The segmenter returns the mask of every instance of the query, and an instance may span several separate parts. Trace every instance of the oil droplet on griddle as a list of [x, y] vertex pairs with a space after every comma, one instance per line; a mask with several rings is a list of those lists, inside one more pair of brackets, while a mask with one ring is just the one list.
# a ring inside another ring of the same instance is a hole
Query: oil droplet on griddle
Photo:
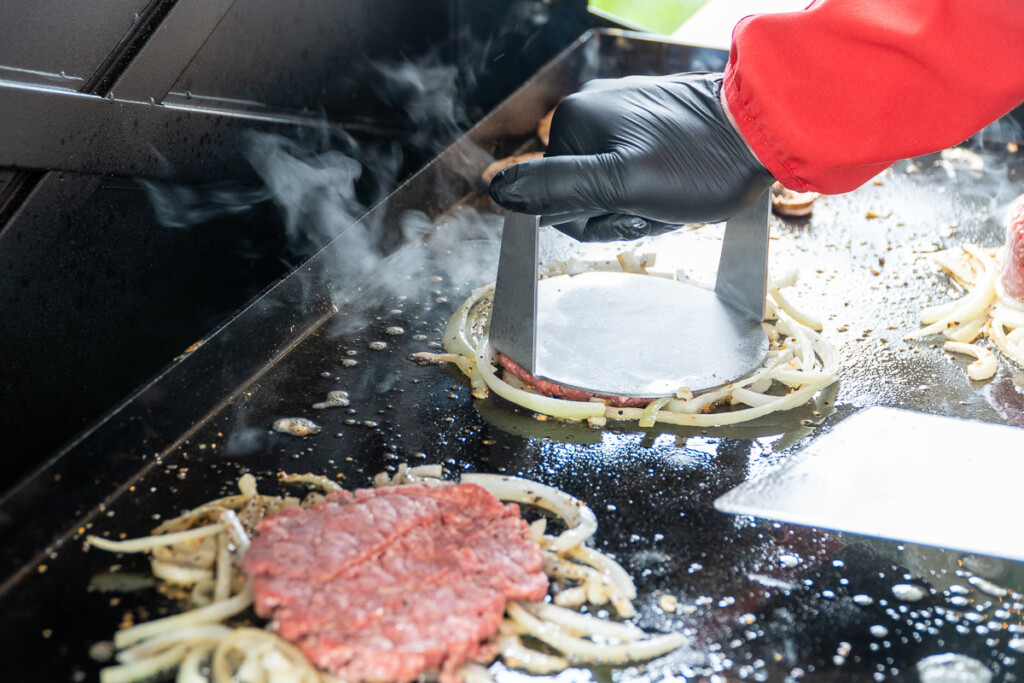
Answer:
[[350, 402], [348, 393], [345, 391], [337, 390], [328, 392], [327, 397], [325, 401], [316, 403], [311, 406], [315, 409], [324, 409], [334, 407], [344, 407], [349, 406]]
[[779, 556], [779, 563], [785, 568], [793, 568], [798, 566], [802, 559], [799, 555], [793, 554], [784, 554]]
[[971, 585], [980, 591], [996, 598], [1004, 598], [1008, 593], [1007, 589], [1000, 587], [992, 582], [977, 576], [972, 576], [967, 580]]
[[276, 420], [273, 424], [273, 429], [278, 432], [299, 436], [306, 436], [320, 433], [321, 429], [316, 423], [306, 418], [283, 418]]
[[910, 584], [897, 584], [892, 587], [893, 596], [903, 601], [912, 602], [918, 601], [924, 598], [925, 594], [924, 590], [917, 586]]
[[968, 656], [952, 653], [944, 653], [927, 657], [917, 662], [916, 667], [921, 683], [989, 683], [993, 676], [992, 671], [979, 661]]

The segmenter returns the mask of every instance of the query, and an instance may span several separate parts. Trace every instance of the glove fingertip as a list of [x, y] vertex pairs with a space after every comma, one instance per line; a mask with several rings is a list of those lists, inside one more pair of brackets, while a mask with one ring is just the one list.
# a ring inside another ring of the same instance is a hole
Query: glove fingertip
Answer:
[[526, 161], [513, 165], [499, 172], [492, 180], [488, 189], [489, 194], [494, 201], [504, 208], [523, 213], [541, 213], [542, 201], [538, 196], [538, 180], [535, 173], [531, 173], [530, 165], [537, 162]]
[[495, 175], [490, 182], [488, 188], [488, 193], [497, 203], [502, 204], [509, 193], [509, 186], [514, 183], [518, 173], [514, 165], [502, 170]]

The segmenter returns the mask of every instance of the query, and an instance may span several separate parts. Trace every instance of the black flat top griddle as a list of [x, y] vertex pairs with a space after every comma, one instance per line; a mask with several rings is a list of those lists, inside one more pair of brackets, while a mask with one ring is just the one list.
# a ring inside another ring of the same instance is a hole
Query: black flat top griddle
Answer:
[[[138, 620], [160, 615], [172, 606], [143, 581], [136, 591], [108, 591], [112, 576], [148, 575], [145, 558], [83, 551], [83, 532], [140, 535], [179, 511], [230, 491], [241, 472], [254, 472], [263, 491], [274, 492], [276, 471], [327, 473], [350, 487], [368, 486], [374, 473], [402, 463], [442, 462], [450, 473], [477, 471], [523, 475], [560, 487], [591, 503], [599, 517], [598, 546], [614, 553], [638, 581], [638, 625], [651, 630], [679, 630], [691, 636], [691, 646], [643, 667], [578, 673], [583, 680], [653, 680], [721, 674], [729, 680], [916, 681], [919, 661], [949, 651], [977, 659], [999, 680], [1016, 680], [1024, 640], [1022, 564], [721, 514], [711, 501], [745, 479], [762, 472], [864, 405], [883, 405], [1024, 426], [1023, 373], [1001, 360], [999, 374], [987, 384], [971, 383], [960, 360], [951, 360], [935, 341], [903, 342], [927, 296], [941, 298], [948, 284], [927, 265], [926, 253], [969, 240], [995, 246], [1003, 235], [994, 210], [1024, 189], [1020, 156], [999, 150], [981, 153], [987, 165], [982, 173], [941, 165], [939, 155], [898, 164], [887, 176], [848, 195], [821, 199], [808, 220], [772, 223], [771, 272], [800, 267], [801, 280], [789, 298], [820, 318], [843, 358], [841, 381], [810, 406], [728, 429], [694, 429], [612, 423], [602, 430], [536, 418], [497, 399], [474, 400], [458, 372], [411, 362], [413, 352], [435, 349], [449, 314], [473, 288], [493, 275], [500, 218], [475, 179], [489, 152], [499, 156], [529, 146], [534, 122], [562, 96], [590, 77], [722, 68], [725, 54], [606, 32], [585, 35], [464, 138], [364, 218], [385, 254], [398, 249], [399, 217], [416, 209], [433, 232], [474, 238], [434, 241], [417, 262], [384, 261], [357, 283], [338, 270], [344, 240], [327, 248], [165, 371], [2, 502], [6, 581], [0, 591], [6, 681], [92, 680], [100, 666], [89, 657], [90, 645], [110, 638], [128, 611]], [[707, 225], [638, 246], [706, 281], [722, 228]], [[989, 474], [964, 472], [964, 499], [935, 504], [983, 505], [986, 496], [1017, 494]], [[323, 427], [319, 435], [301, 438], [269, 431], [275, 418], [308, 416]], [[310, 406], [338, 388], [350, 392], [351, 406], [315, 411]], [[576, 245], [549, 235], [543, 247], [550, 258], [582, 253]], [[895, 584], [919, 586], [919, 600], [898, 599]], [[1000, 598], [974, 577], [984, 577], [1012, 591]], [[665, 593], [679, 599], [674, 613], [657, 606]], [[587, 258], [613, 255], [615, 247], [597, 247]], [[497, 664], [502, 680], [520, 677]]]

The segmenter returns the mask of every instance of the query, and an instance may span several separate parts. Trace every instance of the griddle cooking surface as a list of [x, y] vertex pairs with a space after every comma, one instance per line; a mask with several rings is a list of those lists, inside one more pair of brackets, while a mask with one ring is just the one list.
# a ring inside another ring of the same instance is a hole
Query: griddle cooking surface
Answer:
[[[902, 343], [928, 293], [937, 301], [947, 286], [927, 265], [924, 252], [970, 240], [993, 246], [1002, 238], [990, 207], [1021, 191], [1020, 171], [1006, 169], [1007, 155], [994, 154], [984, 175], [958, 170], [952, 178], [930, 158], [917, 161], [920, 172], [907, 174], [905, 161], [879, 184], [818, 202], [811, 220], [792, 224], [773, 219], [771, 273], [801, 268], [801, 280], [788, 298], [825, 321], [824, 334], [838, 346], [843, 361], [840, 384], [813, 405], [730, 429], [640, 428], [625, 422], [603, 430], [536, 419], [498, 399], [475, 402], [459, 374], [413, 363], [408, 356], [439, 340], [446, 318], [475, 282], [456, 287], [442, 280], [427, 305], [388, 299], [369, 328], [354, 334], [333, 334], [346, 309], [310, 335], [158, 462], [141, 462], [139, 476], [100, 509], [89, 531], [144, 535], [162, 519], [229, 491], [242, 471], [257, 474], [261, 490], [275, 492], [275, 472], [326, 472], [350, 487], [367, 486], [373, 474], [401, 463], [443, 462], [451, 473], [478, 471], [523, 475], [560, 487], [592, 504], [599, 518], [598, 546], [616, 554], [638, 582], [638, 623], [649, 630], [683, 630], [693, 644], [643, 668], [578, 673], [581, 679], [636, 681], [722, 673], [730, 680], [915, 680], [915, 664], [928, 655], [951, 651], [977, 658], [1001, 680], [1013, 680], [1022, 623], [1020, 603], [991, 596], [977, 574], [1019, 592], [1024, 584], [1024, 565], [725, 515], [711, 507], [716, 497], [788, 456], [795, 447], [865, 405], [884, 405], [1019, 425], [1024, 424], [1021, 373], [1001, 360], [998, 377], [981, 386], [968, 380], [962, 361], [950, 359], [933, 341]], [[87, 589], [98, 574], [147, 572], [145, 559], [83, 550], [77, 533], [0, 597], [5, 629], [7, 680], [90, 680], [100, 666], [87, 656], [92, 643], [110, 638], [126, 612], [152, 619], [172, 606], [150, 589], [118, 594]], [[712, 274], [700, 271], [722, 236], [720, 226], [706, 226], [636, 246], [642, 251], [657, 251], [664, 264], [676, 257], [693, 277], [710, 282]], [[944, 505], [983, 505], [985, 496], [1018, 495], [997, 479], [964, 472], [964, 498]], [[299, 438], [268, 431], [275, 418], [305, 416], [323, 426], [319, 435]], [[338, 388], [350, 392], [351, 407], [313, 410], [310, 406]], [[549, 257], [566, 255], [578, 247], [548, 235], [544, 248]], [[919, 601], [900, 600], [892, 590], [899, 583], [921, 588]], [[674, 613], [657, 607], [665, 593], [679, 599]], [[522, 677], [497, 666], [502, 681]], [[406, 331], [397, 337], [384, 332], [396, 324]], [[388, 342], [381, 352], [368, 348], [375, 340]], [[996, 180], [1009, 181], [997, 195]], [[595, 258], [614, 248], [598, 247]]]

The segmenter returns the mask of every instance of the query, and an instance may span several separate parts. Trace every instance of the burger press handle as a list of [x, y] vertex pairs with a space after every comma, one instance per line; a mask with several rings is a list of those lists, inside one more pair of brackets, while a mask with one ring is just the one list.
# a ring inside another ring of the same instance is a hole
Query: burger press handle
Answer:
[[[632, 396], [670, 395], [683, 385], [697, 391], [718, 386], [748, 373], [762, 363], [769, 344], [762, 328], [766, 292], [770, 198], [767, 191], [748, 208], [727, 220], [714, 293], [687, 283], [656, 278], [628, 283], [584, 280], [545, 290], [543, 316], [538, 309], [538, 236], [543, 217], [509, 212], [505, 213], [489, 333], [490, 344], [533, 375], [576, 388]], [[652, 344], [650, 339], [689, 339], [685, 346]], [[538, 350], [538, 328], [544, 336], [544, 346]], [[629, 369], [618, 367], [628, 358]]]

